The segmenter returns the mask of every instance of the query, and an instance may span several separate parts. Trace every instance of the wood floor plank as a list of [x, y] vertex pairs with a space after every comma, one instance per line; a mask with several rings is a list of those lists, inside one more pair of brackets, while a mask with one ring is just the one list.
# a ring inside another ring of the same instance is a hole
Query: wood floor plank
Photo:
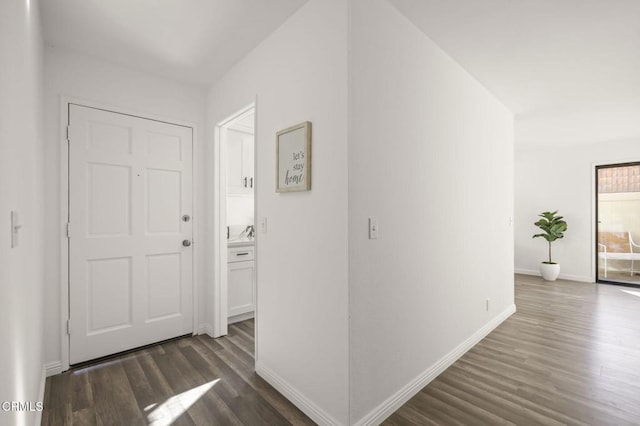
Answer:
[[[609, 285], [580, 283], [561, 280], [553, 283], [545, 282], [541, 278], [516, 275], [515, 290], [517, 312], [476, 345], [396, 412], [383, 424], [402, 424], [400, 420], [413, 421], [420, 415], [439, 424], [449, 424], [452, 420], [442, 417], [454, 413], [457, 420], [464, 417], [453, 408], [470, 414], [481, 410], [517, 424], [531, 424], [598, 425], [603, 424], [640, 425], [640, 297], [625, 292], [625, 288]], [[479, 415], [478, 424], [483, 422]]]
[[94, 425], [98, 424], [98, 420], [96, 416], [95, 410], [91, 407], [87, 407], [73, 412], [71, 420], [72, 424], [77, 425]]
[[215, 359], [217, 367], [221, 370], [226, 381], [234, 387], [240, 396], [236, 398], [230, 398], [225, 394], [220, 393], [227, 405], [231, 407], [234, 412], [245, 424], [288, 424], [285, 418], [259, 394], [230, 366], [225, 361], [219, 357], [221, 352], [210, 354], [211, 358]]
[[239, 327], [232, 325], [230, 328], [230, 334], [227, 336], [229, 341], [233, 342], [237, 346], [246, 352], [249, 357], [252, 358], [254, 357], [254, 352], [255, 346], [253, 337], [248, 335], [246, 332]]
[[126, 375], [140, 410], [144, 412], [146, 407], [148, 407], [156, 402], [157, 396], [152, 388], [148, 379], [138, 361], [135, 357], [130, 357], [122, 361], [122, 366]]
[[53, 405], [51, 402], [51, 382], [47, 379], [45, 382], [45, 388], [43, 402], [43, 407], [47, 407], [42, 412], [41, 424], [45, 425], [50, 423], [49, 418], [51, 414]]
[[[249, 367], [231, 353], [226, 351], [215, 352], [216, 354], [259, 394], [291, 423], [295, 425], [314, 425], [301, 411], [292, 405], [289, 401], [255, 373], [253, 366]], [[194, 344], [193, 349], [199, 353], [206, 349]], [[204, 342], [200, 343], [204, 346]]]
[[136, 356], [136, 360], [140, 366], [143, 373], [155, 398], [153, 403], [157, 403], [158, 400], [165, 400], [174, 395], [174, 391], [163, 374], [159, 367], [155, 362], [151, 351], [144, 350]]
[[253, 349], [254, 345], [253, 320], [232, 325], [232, 336], [213, 339], [207, 336], [194, 336], [166, 342], [99, 362], [70, 370], [62, 374], [50, 377], [46, 381], [42, 425], [144, 425], [156, 422], [175, 425], [310, 425], [315, 424], [273, 388], [257, 376], [254, 371]]
[[429, 418], [423, 410], [414, 409], [412, 405], [406, 404], [402, 411], [398, 411], [390, 416], [385, 422], [385, 425], [390, 426], [438, 426], [442, 424], [438, 422], [435, 419]]
[[132, 425], [145, 424], [144, 418], [138, 407], [133, 391], [130, 386], [125, 372], [120, 362], [113, 361], [89, 369], [88, 381], [91, 386], [96, 417], [99, 424], [108, 425], [116, 425], [126, 423]]
[[71, 397], [72, 393], [70, 383], [70, 373], [64, 373], [47, 378], [47, 382], [49, 386], [45, 387], [45, 401], [48, 401], [49, 406], [44, 405], [43, 412], [48, 415], [42, 417], [51, 425], [62, 425], [71, 424], [72, 420]]
[[71, 408], [74, 413], [92, 406], [93, 404], [93, 394], [86, 374], [71, 374], [69, 377], [72, 388], [72, 401]]
[[[443, 383], [439, 388], [435, 386], [430, 388], [429, 392], [424, 394], [432, 397], [429, 406], [439, 409], [443, 409], [453, 414], [455, 418], [467, 424], [490, 425], [512, 425], [512, 422], [499, 416], [499, 414], [485, 405], [471, 404], [468, 398], [461, 398], [460, 395], [450, 391]], [[420, 395], [418, 395], [416, 401], [420, 401]]]
[[418, 418], [419, 415], [424, 418], [430, 419], [441, 425], [464, 425], [461, 419], [455, 417], [457, 413], [449, 408], [449, 406], [436, 399], [429, 393], [420, 393], [407, 403], [407, 408], [414, 409], [412, 418]]
[[203, 381], [217, 387], [218, 389], [206, 392], [201, 401], [209, 412], [209, 419], [211, 424], [230, 425], [243, 425], [240, 420], [220, 396], [217, 391], [220, 387], [227, 386], [222, 377], [212, 373], [206, 361], [198, 356], [194, 357], [195, 352], [191, 344], [181, 349], [183, 355], [193, 370], [197, 371]]
[[[387, 425], [515, 424], [574, 425], [640, 425], [640, 298], [621, 287], [561, 281], [547, 283], [536, 277], [517, 276], [515, 287], [517, 312], [498, 327], [385, 421]], [[249, 320], [230, 325], [230, 335], [219, 339], [195, 336], [161, 344], [94, 365], [49, 377], [45, 387], [43, 425], [100, 424], [148, 424], [155, 414], [168, 411], [175, 425], [214, 424], [245, 425], [280, 424], [309, 425], [314, 423], [254, 372], [254, 321]], [[186, 402], [181, 400], [195, 390], [205, 389], [194, 401]]]
[[253, 318], [248, 320], [240, 322], [233, 324], [243, 329], [253, 338], [255, 338], [255, 323]]
[[443, 380], [433, 385], [441, 387], [447, 392], [469, 402], [474, 406], [479, 407], [515, 424], [525, 424], [530, 423], [560, 426], [564, 424], [570, 424], [557, 419], [563, 416], [544, 406], [536, 404], [509, 391], [494, 383], [489, 384], [481, 380], [475, 380], [474, 378], [451, 371]]
[[254, 363], [254, 359], [252, 354], [248, 351], [238, 345], [234, 339], [230, 338], [228, 339], [224, 339], [224, 341], [220, 341], [220, 343], [224, 348], [226, 350], [233, 354], [236, 357], [241, 360], [249, 367], [253, 367]]
[[236, 323], [232, 325], [233, 329], [247, 338], [247, 341], [251, 342], [253, 344], [255, 340], [254, 335], [254, 331], [252, 327], [245, 321], [245, 322]]
[[[213, 376], [206, 374], [207, 369], [201, 370], [198, 365], [195, 365], [183, 354], [192, 350], [190, 341], [186, 342], [165, 345], [166, 353], [178, 372], [182, 375], [185, 381], [189, 383], [190, 391], [202, 388], [202, 390], [199, 398], [189, 410], [189, 414], [196, 424], [241, 424], [238, 418], [229, 408], [219, 396], [220, 389], [226, 387], [226, 382], [224, 378]], [[231, 394], [228, 390], [225, 394]]]
[[469, 404], [468, 402], [442, 389], [432, 387], [429, 392], [421, 393], [412, 400], [410, 405], [423, 411], [426, 406], [428, 410], [443, 411], [462, 424], [487, 425], [511, 425], [512, 423], [476, 405]]

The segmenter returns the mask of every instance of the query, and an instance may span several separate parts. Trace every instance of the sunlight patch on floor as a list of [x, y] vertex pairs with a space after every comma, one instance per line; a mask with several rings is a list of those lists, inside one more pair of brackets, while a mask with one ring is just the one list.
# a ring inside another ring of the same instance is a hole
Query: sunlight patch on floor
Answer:
[[73, 370], [72, 374], [76, 376], [86, 374], [89, 372], [109, 367], [120, 364], [121, 360], [117, 359], [108, 360], [93, 364]]
[[640, 291], [632, 290], [621, 290], [624, 292], [635, 296], [640, 297]]
[[217, 383], [221, 379], [217, 379], [181, 393], [170, 398], [161, 404], [152, 404], [146, 407], [144, 411], [149, 412], [147, 418], [151, 426], [169, 426], [183, 414], [199, 399]]

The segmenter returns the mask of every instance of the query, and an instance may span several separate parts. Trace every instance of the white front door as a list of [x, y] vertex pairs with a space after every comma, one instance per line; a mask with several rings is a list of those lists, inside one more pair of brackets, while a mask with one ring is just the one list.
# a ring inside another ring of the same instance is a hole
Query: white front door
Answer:
[[82, 106], [69, 104], [69, 236], [70, 364], [77, 363], [193, 332], [192, 265], [192, 165], [192, 128]]

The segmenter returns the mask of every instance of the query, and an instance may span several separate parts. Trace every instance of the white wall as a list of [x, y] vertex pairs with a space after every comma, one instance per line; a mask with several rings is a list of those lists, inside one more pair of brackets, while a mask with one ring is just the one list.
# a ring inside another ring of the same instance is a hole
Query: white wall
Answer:
[[[347, 3], [340, 0], [311, 0], [210, 89], [207, 120], [213, 126], [252, 102], [257, 95], [256, 218], [268, 217], [268, 233], [257, 233], [257, 371], [282, 390], [318, 422], [333, 421], [344, 424], [348, 422], [347, 365], [348, 327], [347, 294]], [[306, 120], [313, 122], [313, 145], [312, 190], [307, 192], [275, 194], [275, 135], [277, 131]], [[213, 149], [213, 140], [208, 140], [208, 146]]]
[[232, 225], [245, 227], [248, 225], [254, 224], [254, 198], [241, 195], [227, 195], [227, 221], [228, 225]]
[[[177, 120], [196, 124], [201, 134], [204, 128], [205, 94], [203, 90], [175, 83], [162, 78], [114, 65], [94, 58], [55, 48], [47, 48], [45, 52], [45, 116], [44, 129], [45, 133], [46, 225], [45, 233], [47, 258], [45, 271], [47, 279], [45, 293], [47, 302], [45, 306], [45, 359], [50, 367], [55, 367], [61, 361], [60, 320], [60, 255], [63, 224], [60, 212], [60, 101], [62, 96], [72, 97], [146, 116], [165, 119], [169, 121]], [[196, 219], [202, 224], [204, 217], [203, 186], [198, 189], [201, 201]], [[198, 165], [200, 174], [199, 181], [203, 182], [204, 170], [204, 155]], [[201, 270], [205, 268], [204, 250], [199, 250]], [[204, 296], [200, 305], [200, 313], [204, 316]], [[204, 274], [198, 271], [201, 280]]]
[[[577, 104], [573, 102], [563, 108], [548, 110], [540, 110], [525, 114], [516, 115], [515, 124], [516, 144], [531, 146], [569, 144], [579, 145], [606, 141], [624, 140], [631, 137], [640, 135], [640, 120], [636, 120], [640, 113], [640, 100], [631, 98], [625, 101], [621, 100]], [[602, 87], [595, 86], [590, 89], [602, 92]]]
[[[433, 368], [457, 347], [492, 321], [499, 321], [513, 309], [513, 231], [509, 223], [513, 212], [513, 116], [505, 107], [385, 0], [353, 0], [351, 13], [350, 104], [349, 188], [350, 324], [350, 394], [351, 422], [375, 419], [398, 392]], [[379, 223], [378, 240], [368, 240], [367, 218], [376, 216]], [[490, 301], [490, 311], [484, 310], [487, 297]]]
[[[42, 134], [42, 43], [39, 26], [38, 5], [37, 1], [0, 1], [0, 325], [0, 343], [0, 402], [9, 401], [30, 402], [34, 404], [42, 398], [41, 389], [43, 382], [43, 331], [42, 327], [43, 285], [43, 223], [44, 219], [42, 161], [43, 157]], [[39, 416], [37, 412], [0, 412], [0, 425], [33, 425]], [[19, 246], [11, 249], [10, 214], [12, 210], [19, 212], [23, 227], [20, 232]]]
[[[549, 145], [543, 142], [537, 145], [516, 143], [515, 154], [515, 268], [517, 273], [538, 274], [538, 264], [547, 257], [547, 245], [545, 240], [530, 238], [539, 229], [532, 224], [537, 220], [537, 215], [543, 211], [558, 210], [565, 218], [568, 224], [568, 229], [564, 238], [553, 243], [552, 248], [553, 260], [561, 264], [561, 278], [590, 282], [595, 279], [594, 243], [594, 220], [593, 216], [594, 178], [593, 171], [596, 164], [611, 164], [632, 161], [640, 161], [640, 139], [583, 144]], [[524, 136], [518, 135], [518, 139], [527, 140]]]

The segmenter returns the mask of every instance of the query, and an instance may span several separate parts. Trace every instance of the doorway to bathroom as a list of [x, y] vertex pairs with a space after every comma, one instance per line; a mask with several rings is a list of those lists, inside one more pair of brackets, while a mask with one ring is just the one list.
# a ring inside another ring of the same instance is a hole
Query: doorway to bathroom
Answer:
[[255, 173], [255, 105], [250, 105], [218, 125], [217, 130], [219, 145], [219, 214], [220, 212], [218, 250], [219, 254], [220, 288], [218, 300], [218, 335], [227, 335], [230, 331], [229, 325], [242, 322], [252, 327], [256, 309], [255, 199], [254, 194], [257, 183]]

